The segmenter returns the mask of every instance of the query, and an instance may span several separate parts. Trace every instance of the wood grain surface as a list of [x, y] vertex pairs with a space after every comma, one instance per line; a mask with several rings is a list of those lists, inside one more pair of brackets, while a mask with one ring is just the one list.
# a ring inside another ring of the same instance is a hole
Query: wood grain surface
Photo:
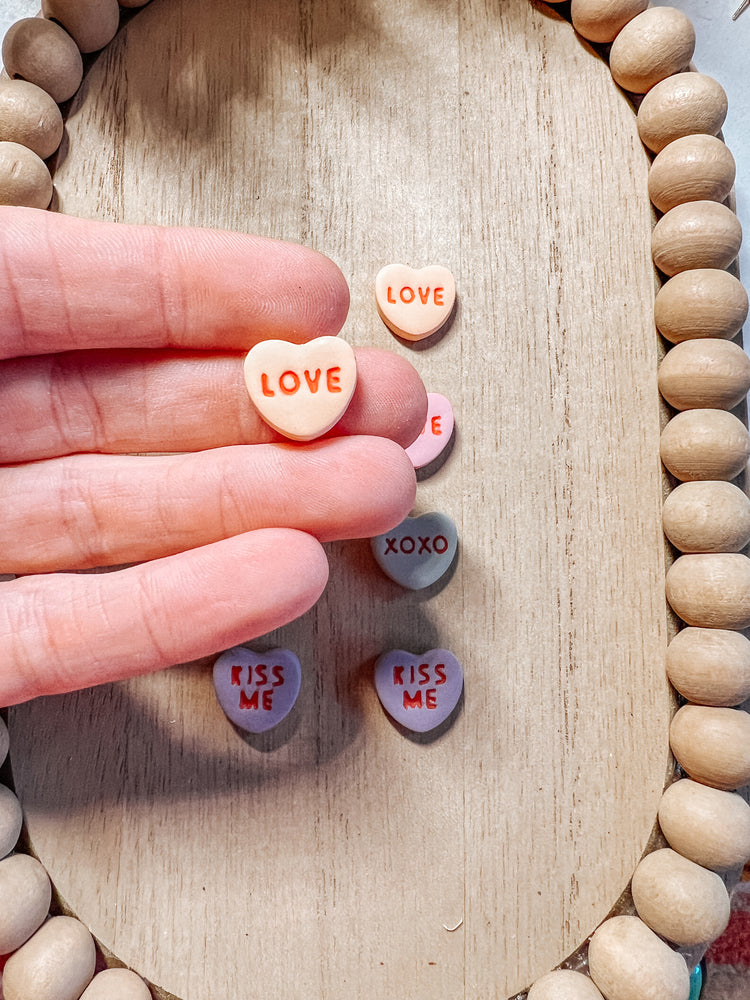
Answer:
[[[615, 904], [648, 840], [670, 762], [666, 743], [671, 701], [663, 670], [669, 620], [665, 609], [658, 401], [646, 157], [637, 138], [633, 111], [598, 58], [554, 11], [526, 0], [253, 0], [159, 0], [137, 15], [93, 66], [68, 120], [69, 147], [55, 179], [62, 211], [124, 221], [218, 226], [299, 240], [332, 255], [351, 282], [352, 308], [343, 334], [352, 343], [388, 346], [412, 359], [430, 388], [452, 399], [458, 420], [455, 447], [439, 473], [419, 485], [417, 511], [444, 510], [459, 525], [460, 557], [451, 579], [424, 592], [406, 593], [377, 572], [366, 541], [329, 546], [332, 578], [320, 605], [295, 624], [251, 645], [294, 648], [303, 663], [303, 689], [293, 716], [273, 735], [242, 741], [216, 704], [207, 663], [12, 709], [13, 768], [33, 847], [50, 871], [63, 900], [120, 959], [181, 1000], [352, 998], [408, 1000], [502, 997], [519, 991], [574, 950]], [[454, 724], [434, 738], [406, 738], [383, 715], [372, 684], [373, 660], [387, 648], [427, 649], [450, 648], [465, 665], [465, 698]], [[377, 316], [372, 287], [380, 266], [391, 262], [447, 264], [455, 275], [460, 303], [452, 327], [439, 342], [418, 350], [395, 341]]]

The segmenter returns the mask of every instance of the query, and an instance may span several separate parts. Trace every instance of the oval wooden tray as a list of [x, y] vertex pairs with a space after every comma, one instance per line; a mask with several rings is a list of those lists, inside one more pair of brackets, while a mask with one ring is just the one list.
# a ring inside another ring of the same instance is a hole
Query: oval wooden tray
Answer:
[[[298, 240], [332, 255], [351, 282], [352, 309], [343, 334], [353, 344], [376, 344], [408, 355], [432, 389], [453, 400], [458, 426], [454, 450], [439, 473], [420, 484], [417, 511], [445, 510], [459, 525], [460, 561], [450, 580], [423, 593], [406, 593], [377, 572], [366, 541], [329, 546], [332, 578], [321, 604], [299, 622], [253, 645], [287, 645], [300, 655], [304, 673], [300, 702], [287, 726], [266, 741], [242, 742], [216, 704], [206, 662], [11, 710], [13, 775], [27, 815], [29, 837], [64, 901], [122, 961], [182, 1000], [270, 997], [382, 1000], [506, 996], [519, 991], [574, 950], [615, 905], [649, 839], [670, 763], [666, 735], [672, 704], [662, 665], [669, 627], [663, 592], [665, 556], [660, 527], [659, 403], [646, 156], [638, 140], [633, 112], [604, 65], [557, 14], [523, 0], [488, 5], [454, 0], [254, 0], [162, 0], [139, 13], [92, 67], [68, 120], [69, 144], [55, 178], [63, 212], [124, 221], [224, 227]], [[436, 739], [407, 739], [392, 726], [378, 704], [371, 677], [373, 661], [384, 649], [450, 647], [465, 665], [465, 699], [454, 725]], [[392, 261], [450, 266], [460, 291], [456, 320], [440, 342], [420, 350], [397, 343], [378, 318], [372, 288], [378, 268]]]

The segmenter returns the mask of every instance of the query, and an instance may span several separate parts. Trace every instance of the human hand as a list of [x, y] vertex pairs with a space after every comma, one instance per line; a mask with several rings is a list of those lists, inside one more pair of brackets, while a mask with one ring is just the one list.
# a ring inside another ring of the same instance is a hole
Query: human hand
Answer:
[[[416, 438], [425, 419], [426, 399], [420, 380], [408, 362], [382, 350], [357, 350], [358, 385], [346, 415], [326, 438], [304, 445], [286, 443], [258, 418], [244, 387], [243, 356], [256, 341], [274, 337], [299, 343], [339, 332], [348, 308], [348, 287], [335, 265], [317, 253], [295, 245], [223, 232], [120, 226], [25, 209], [1, 208], [0, 213], [0, 508], [0, 573], [25, 574], [0, 586], [0, 706], [135, 675], [207, 655], [265, 633], [300, 615], [316, 602], [326, 584], [328, 567], [321, 541], [376, 535], [404, 519], [415, 499], [415, 476], [402, 447]], [[97, 574], [54, 572], [133, 563], [125, 569]]]

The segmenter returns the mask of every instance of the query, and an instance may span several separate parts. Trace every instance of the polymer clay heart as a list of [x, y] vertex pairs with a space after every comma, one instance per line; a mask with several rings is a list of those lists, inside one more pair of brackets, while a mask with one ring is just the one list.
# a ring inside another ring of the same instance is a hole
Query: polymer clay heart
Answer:
[[451, 565], [457, 549], [458, 538], [456, 526], [446, 514], [434, 512], [414, 517], [408, 517], [393, 529], [371, 539], [371, 546], [376, 560], [381, 568], [391, 579], [407, 588], [415, 590], [430, 586], [444, 575]]
[[264, 653], [257, 653], [244, 647], [233, 647], [222, 654], [213, 665], [213, 681], [218, 701], [228, 718], [239, 727], [251, 733], [262, 733], [276, 726], [288, 715], [295, 703], [301, 686], [301, 668], [299, 660], [291, 651], [277, 648]]
[[397, 335], [410, 340], [420, 340], [433, 334], [446, 323], [452, 312], [456, 295], [455, 282], [450, 271], [441, 265], [431, 265], [418, 270], [402, 264], [391, 264], [382, 268], [376, 276], [375, 289], [377, 308], [384, 322]]
[[458, 702], [463, 688], [463, 672], [460, 664], [454, 655], [445, 649], [433, 649], [419, 656], [403, 650], [393, 650], [382, 655], [375, 663], [374, 680], [377, 693], [383, 707], [394, 720], [414, 732], [426, 732], [435, 728], [448, 718]]
[[415, 469], [420, 469], [428, 465], [440, 455], [449, 443], [454, 427], [454, 415], [450, 401], [444, 396], [438, 393], [427, 393], [428, 409], [426, 421], [423, 429], [418, 438], [406, 449], [406, 453], [410, 458]]
[[332, 428], [346, 411], [356, 385], [356, 365], [354, 352], [350, 345], [336, 337], [320, 337], [300, 346], [279, 340], [263, 341], [251, 349], [244, 361], [244, 375], [250, 398], [263, 419], [278, 432], [293, 440], [308, 441], [320, 436]]

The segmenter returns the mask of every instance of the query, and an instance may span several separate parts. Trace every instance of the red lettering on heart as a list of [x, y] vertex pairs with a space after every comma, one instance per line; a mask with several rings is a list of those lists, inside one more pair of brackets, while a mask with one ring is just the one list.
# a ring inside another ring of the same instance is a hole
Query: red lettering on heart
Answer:
[[224, 711], [231, 721], [245, 730], [256, 733], [263, 732], [278, 724], [290, 711], [296, 700], [300, 689], [301, 671], [299, 660], [289, 650], [277, 649], [261, 655], [242, 647], [236, 647], [223, 654], [214, 665], [213, 678], [217, 697]]
[[429, 652], [418, 658], [402, 650], [394, 650], [381, 656], [375, 664], [375, 686], [382, 705], [395, 721], [416, 732], [425, 732], [439, 725], [450, 716], [457, 704], [463, 688], [463, 672], [457, 659], [448, 650], [438, 649]]

